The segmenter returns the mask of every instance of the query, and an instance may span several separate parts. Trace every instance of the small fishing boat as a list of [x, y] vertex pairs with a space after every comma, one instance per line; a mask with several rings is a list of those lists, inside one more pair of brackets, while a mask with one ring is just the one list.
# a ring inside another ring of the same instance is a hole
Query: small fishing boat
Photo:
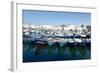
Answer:
[[78, 43], [81, 43], [83, 41], [79, 38], [75, 38], [74, 41]]

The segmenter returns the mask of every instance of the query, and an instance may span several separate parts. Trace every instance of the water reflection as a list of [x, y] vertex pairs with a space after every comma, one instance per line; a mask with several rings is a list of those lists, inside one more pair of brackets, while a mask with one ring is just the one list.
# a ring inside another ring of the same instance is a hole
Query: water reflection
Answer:
[[23, 42], [23, 62], [32, 62], [47, 61], [53, 61], [68, 60], [75, 60], [90, 59], [91, 57], [91, 46], [90, 44], [92, 43], [88, 42], [79, 42], [81, 43], [77, 42], [79, 43], [71, 42], [72, 43], [66, 42], [67, 43], [59, 42], [45, 42], [35, 41], [31, 41], [29, 42]]

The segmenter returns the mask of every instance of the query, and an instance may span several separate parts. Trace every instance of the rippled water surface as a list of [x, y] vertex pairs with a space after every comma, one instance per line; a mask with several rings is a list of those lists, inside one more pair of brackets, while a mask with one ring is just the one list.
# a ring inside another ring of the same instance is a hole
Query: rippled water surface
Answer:
[[33, 42], [26, 42], [28, 43], [23, 43], [23, 62], [33, 62], [48, 61], [53, 61], [68, 60], [77, 60], [90, 59], [91, 57], [91, 48], [90, 43], [86, 44], [88, 43], [77, 43], [79, 44], [71, 43], [62, 43], [64, 42], [60, 43], [62, 42], [58, 43], [58, 42], [53, 43], [49, 43], [47, 42], [42, 44]]

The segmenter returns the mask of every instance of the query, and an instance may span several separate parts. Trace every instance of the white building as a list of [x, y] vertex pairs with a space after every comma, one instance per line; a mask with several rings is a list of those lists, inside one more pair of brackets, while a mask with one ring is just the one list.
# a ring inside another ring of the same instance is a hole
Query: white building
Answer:
[[27, 33], [31, 31], [32, 32], [37, 31], [41, 31], [41, 29], [47, 30], [48, 32], [49, 33], [48, 29], [49, 30], [52, 30], [52, 32], [50, 31], [51, 35], [54, 31], [57, 35], [58, 34], [65, 32], [67, 33], [67, 32], [71, 33], [72, 32], [78, 34], [84, 33], [83, 32], [83, 30], [87, 30], [86, 27], [84, 27], [73, 25], [72, 24], [68, 25], [65, 24], [65, 26], [59, 25], [42, 25], [30, 24], [32, 25], [27, 24], [23, 24], [24, 29], [23, 32], [25, 33], [26, 32]]

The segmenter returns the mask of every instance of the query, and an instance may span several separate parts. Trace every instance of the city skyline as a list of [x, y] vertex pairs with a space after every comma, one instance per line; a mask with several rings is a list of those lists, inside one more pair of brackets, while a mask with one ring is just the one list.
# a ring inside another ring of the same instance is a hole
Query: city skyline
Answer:
[[91, 14], [90, 13], [86, 13], [72, 12], [61, 12], [47, 11], [33, 10], [23, 10], [22, 16], [23, 22], [23, 24], [32, 24], [43, 25], [44, 24], [45, 25], [50, 24], [48, 25], [61, 24], [69, 24], [80, 25], [84, 24], [85, 25], [90, 25], [91, 23]]

